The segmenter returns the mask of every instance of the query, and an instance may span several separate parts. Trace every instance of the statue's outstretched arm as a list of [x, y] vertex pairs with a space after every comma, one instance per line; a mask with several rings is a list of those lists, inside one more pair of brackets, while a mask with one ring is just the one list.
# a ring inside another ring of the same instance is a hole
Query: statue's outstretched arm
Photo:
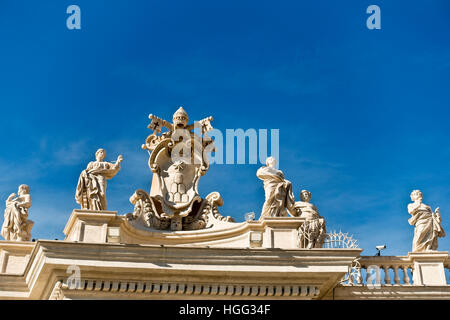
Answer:
[[123, 156], [121, 155], [119, 155], [115, 163], [113, 163], [115, 169], [119, 170], [121, 167], [121, 163], [123, 160]]

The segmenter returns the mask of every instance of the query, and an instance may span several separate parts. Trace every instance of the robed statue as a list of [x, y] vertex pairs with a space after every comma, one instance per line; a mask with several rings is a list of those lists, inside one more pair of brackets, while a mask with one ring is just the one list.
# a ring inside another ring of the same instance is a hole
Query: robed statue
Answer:
[[266, 165], [258, 169], [256, 174], [258, 178], [262, 180], [264, 184], [265, 196], [265, 201], [262, 210], [261, 217], [279, 217], [288, 216], [288, 212], [293, 216], [299, 215], [294, 206], [295, 205], [295, 201], [292, 189], [292, 185], [290, 181], [286, 180], [282, 171], [275, 168], [276, 162], [275, 158], [269, 157], [266, 161]]
[[430, 206], [423, 203], [423, 193], [419, 190], [414, 190], [411, 194], [411, 199], [413, 203], [408, 204], [408, 211], [412, 216], [408, 221], [410, 225], [414, 225], [415, 227], [412, 249], [413, 252], [436, 251], [438, 247], [438, 237], [445, 237], [445, 232], [441, 223], [441, 215], [439, 207], [433, 212]]
[[1, 234], [5, 240], [24, 241], [29, 241], [31, 237], [31, 230], [35, 222], [28, 220], [28, 212], [31, 205], [31, 197], [29, 193], [29, 187], [23, 184], [18, 187], [18, 196], [14, 192], [6, 199], [6, 208], [4, 214], [4, 222], [2, 226]]
[[116, 162], [109, 162], [103, 161], [106, 156], [106, 151], [103, 149], [98, 149], [95, 155], [97, 160], [89, 163], [86, 169], [82, 171], [79, 178], [75, 196], [76, 202], [80, 204], [82, 209], [93, 210], [107, 210], [106, 190], [107, 184], [107, 180], [113, 178], [121, 168], [120, 164], [123, 160], [122, 155], [119, 155]]
[[305, 221], [299, 229], [299, 246], [302, 248], [321, 248], [324, 242], [326, 234], [326, 225], [325, 220], [319, 213], [317, 208], [314, 204], [310, 203], [311, 197], [311, 193], [307, 190], [302, 190], [300, 193], [300, 201], [295, 203], [295, 207], [298, 213], [300, 213], [300, 217], [305, 219]]

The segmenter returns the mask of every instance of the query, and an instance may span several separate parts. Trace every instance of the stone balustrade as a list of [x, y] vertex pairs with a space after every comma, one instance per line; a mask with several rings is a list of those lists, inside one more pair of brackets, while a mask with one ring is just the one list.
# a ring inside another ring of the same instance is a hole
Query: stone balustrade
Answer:
[[358, 261], [353, 264], [351, 272], [347, 274], [343, 283], [349, 285], [372, 285], [376, 286], [385, 285], [412, 285], [413, 283], [412, 275], [413, 265], [409, 257], [399, 256], [389, 256], [373, 257], [363, 256]]
[[[352, 264], [352, 269], [345, 277], [341, 284], [344, 285], [384, 286], [390, 286], [395, 285], [399, 286], [424, 285], [434, 275], [439, 276], [439, 280], [430, 280], [430, 285], [450, 285], [450, 280], [448, 275], [450, 274], [450, 257], [447, 253], [437, 252], [432, 253], [418, 254], [410, 254], [407, 256], [362, 256]], [[429, 268], [436, 268], [427, 274], [423, 274], [422, 267]], [[420, 273], [414, 277], [414, 271], [417, 265], [421, 268]]]
[[447, 279], [447, 283], [450, 285], [450, 254], [449, 256], [445, 262], [444, 261], [444, 266]]

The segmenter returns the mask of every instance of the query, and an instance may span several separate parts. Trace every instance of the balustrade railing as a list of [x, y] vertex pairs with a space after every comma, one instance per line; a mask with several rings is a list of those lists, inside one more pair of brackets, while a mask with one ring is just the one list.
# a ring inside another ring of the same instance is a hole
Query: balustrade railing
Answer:
[[445, 270], [445, 274], [447, 282], [447, 284], [450, 284], [450, 255], [449, 258], [445, 261], [444, 266]]
[[344, 285], [363, 285], [376, 287], [381, 286], [399, 285], [404, 286], [413, 285], [413, 280], [412, 276], [413, 270], [413, 265], [408, 257], [396, 256], [381, 256], [369, 257], [363, 256], [354, 262], [351, 268], [341, 283]]

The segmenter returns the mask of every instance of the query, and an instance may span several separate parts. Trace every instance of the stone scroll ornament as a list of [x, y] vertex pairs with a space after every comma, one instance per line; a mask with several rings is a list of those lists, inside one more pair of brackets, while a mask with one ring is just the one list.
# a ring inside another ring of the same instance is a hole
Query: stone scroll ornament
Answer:
[[[199, 180], [209, 169], [208, 153], [215, 150], [212, 138], [207, 135], [208, 131], [212, 130], [211, 122], [213, 118], [209, 117], [188, 125], [188, 116], [185, 110], [181, 107], [174, 113], [172, 123], [150, 114], [151, 124], [147, 127], [154, 132], [148, 136], [141, 148], [149, 152], [149, 158], [148, 165], [153, 173], [153, 177], [150, 195], [140, 188], [131, 196], [130, 201], [134, 206], [134, 212], [127, 217], [132, 220], [140, 221], [145, 227], [162, 230], [169, 229], [175, 231], [204, 229], [207, 224], [209, 210], [217, 220], [234, 221], [231, 217], [222, 217], [217, 211], [217, 207], [222, 200], [217, 192], [212, 193], [204, 199], [199, 195], [198, 188]], [[162, 132], [163, 127], [168, 130]]]
[[31, 230], [34, 224], [34, 222], [28, 219], [28, 212], [31, 205], [31, 197], [28, 186], [23, 184], [19, 186], [17, 196], [14, 192], [6, 199], [6, 208], [4, 214], [4, 222], [2, 226], [1, 233], [2, 237], [6, 240], [19, 241], [29, 241], [31, 237]]
[[412, 217], [408, 220], [409, 224], [415, 226], [412, 248], [412, 252], [419, 252], [434, 251], [438, 249], [438, 237], [444, 237], [446, 235], [441, 223], [441, 215], [439, 207], [433, 212], [430, 206], [423, 203], [423, 193], [419, 190], [413, 190], [410, 196], [413, 203], [408, 204], [408, 211]]
[[82, 209], [100, 211], [107, 210], [106, 190], [107, 184], [107, 180], [113, 178], [121, 168], [121, 163], [123, 159], [122, 155], [119, 155], [116, 162], [105, 162], [106, 152], [103, 148], [97, 150], [96, 155], [95, 153], [96, 160], [89, 163], [86, 169], [81, 172], [78, 182], [75, 196], [76, 202], [80, 204]]

